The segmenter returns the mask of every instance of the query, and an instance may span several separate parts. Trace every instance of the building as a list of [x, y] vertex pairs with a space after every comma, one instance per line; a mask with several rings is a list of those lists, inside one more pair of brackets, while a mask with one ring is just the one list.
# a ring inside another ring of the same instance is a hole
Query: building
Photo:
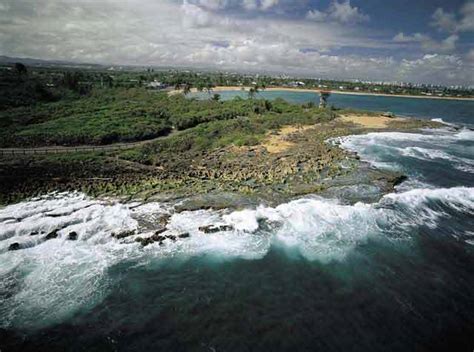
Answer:
[[163, 83], [159, 82], [155, 80], [156, 81], [150, 82], [146, 85], [146, 88], [151, 89], [166, 89], [167, 87], [167, 85]]

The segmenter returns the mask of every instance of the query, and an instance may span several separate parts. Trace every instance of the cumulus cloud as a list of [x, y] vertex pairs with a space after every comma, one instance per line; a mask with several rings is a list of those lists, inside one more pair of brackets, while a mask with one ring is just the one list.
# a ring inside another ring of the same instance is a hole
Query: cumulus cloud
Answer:
[[467, 32], [474, 31], [474, 1], [469, 1], [462, 6], [460, 10], [458, 15], [452, 12], [446, 12], [443, 8], [439, 8], [433, 13], [431, 25], [437, 28], [442, 31], [453, 33], [460, 32]]
[[432, 16], [432, 20], [431, 25], [441, 30], [449, 32], [453, 32], [457, 30], [458, 25], [455, 13], [451, 13], [445, 12], [442, 8], [438, 8], [434, 13]]
[[473, 64], [474, 64], [474, 49], [469, 50], [466, 54], [466, 57], [467, 61]]
[[[448, 60], [449, 55], [440, 55], [434, 58], [424, 57], [423, 53], [413, 54], [418, 59], [408, 61], [387, 54], [375, 54], [382, 49], [390, 50], [394, 44], [369, 36], [363, 26], [357, 26], [347, 29], [346, 24], [355, 22], [340, 14], [331, 16], [331, 6], [323, 12], [323, 16], [330, 16], [327, 21], [301, 20], [275, 15], [270, 9], [281, 9], [285, 1], [227, 0], [189, 0], [185, 1], [167, 0], [154, 1], [132, 0], [123, 1], [109, 0], [88, 1], [82, 0], [0, 0], [4, 6], [0, 12], [0, 55], [30, 57], [110, 64], [148, 65], [203, 68], [218, 68], [223, 70], [280, 73], [330, 78], [354, 78], [380, 80], [390, 80], [401, 79], [451, 84], [458, 83], [472, 84], [472, 79], [465, 73], [472, 66], [467, 66], [468, 55], [456, 60]], [[410, 45], [429, 41], [428, 36], [399, 34], [399, 45]], [[457, 41], [455, 37], [445, 39], [444, 50]], [[443, 68], [443, 73], [430, 69], [430, 64]], [[350, 54], [353, 48], [357, 48], [357, 54]], [[255, 13], [247, 14], [254, 7]]]
[[351, 5], [350, 0], [346, 0], [340, 3], [338, 0], [333, 0], [328, 8], [324, 11], [320, 11], [315, 9], [308, 11], [306, 16], [308, 20], [312, 20], [318, 22], [326, 21], [328, 20], [346, 24], [351, 24], [365, 22], [369, 21], [369, 16], [365, 14], [357, 7]]
[[462, 16], [458, 26], [458, 30], [462, 32], [474, 31], [474, 1], [473, 1], [466, 3], [461, 9], [461, 16]]
[[430, 39], [430, 37], [426, 35], [424, 35], [420, 33], [416, 33], [412, 35], [406, 35], [402, 32], [400, 32], [392, 39], [396, 42], [401, 43], [408, 43], [425, 41]]
[[207, 10], [217, 11], [221, 10], [230, 9], [243, 9], [248, 11], [255, 10], [266, 11], [279, 4], [279, 0], [189, 0], [190, 4], [195, 5]]
[[260, 5], [263, 10], [266, 10], [273, 7], [279, 3], [279, 0], [262, 0]]
[[467, 68], [460, 57], [456, 55], [427, 54], [418, 59], [412, 60], [402, 60], [398, 70], [398, 76], [400, 80], [409, 79], [412, 77], [416, 77], [416, 79], [423, 82], [435, 81], [441, 81], [456, 84], [456, 82], [462, 82]]
[[394, 42], [401, 43], [420, 43], [421, 47], [425, 52], [448, 53], [453, 52], [456, 48], [456, 44], [460, 37], [456, 34], [449, 35], [446, 39], [440, 41], [436, 41], [429, 36], [424, 34], [418, 33], [411, 35], [406, 35], [402, 32], [399, 32], [393, 39]]
[[192, 28], [193, 27], [206, 27], [212, 24], [212, 19], [210, 14], [202, 9], [198, 5], [191, 4], [185, 1], [181, 7], [183, 14], [183, 22], [184, 26]]
[[322, 22], [327, 20], [328, 18], [328, 14], [325, 12], [314, 9], [315, 10], [309, 10], [307, 13], [306, 18], [317, 22]]

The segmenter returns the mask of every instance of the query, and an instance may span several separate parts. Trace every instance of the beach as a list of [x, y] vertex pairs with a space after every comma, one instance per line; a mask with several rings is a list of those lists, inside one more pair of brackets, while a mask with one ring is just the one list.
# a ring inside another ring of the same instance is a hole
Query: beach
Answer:
[[[452, 100], [463, 101], [474, 101], [474, 98], [454, 97], [425, 96], [421, 95], [412, 95], [390, 94], [363, 92], [344, 91], [338, 90], [328, 90], [333, 94], [352, 95], [369, 96], [394, 97], [420, 99]], [[318, 94], [322, 91], [329, 91], [326, 89], [313, 89], [303, 88], [281, 87], [268, 87], [260, 91], [276, 91], [299, 92], [314, 93]], [[212, 88], [211, 95], [213, 91], [216, 93], [226, 91], [248, 91], [252, 87], [236, 86], [217, 86]], [[174, 90], [169, 92], [170, 95], [179, 94], [184, 92], [181, 90]], [[191, 93], [196, 93], [199, 91], [195, 88], [191, 88]]]

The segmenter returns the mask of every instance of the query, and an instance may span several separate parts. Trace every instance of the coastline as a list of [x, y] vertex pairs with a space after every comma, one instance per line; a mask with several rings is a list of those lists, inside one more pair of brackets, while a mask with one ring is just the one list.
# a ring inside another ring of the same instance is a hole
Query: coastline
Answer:
[[[390, 97], [420, 99], [450, 100], [459, 101], [474, 101], [474, 98], [452, 97], [427, 96], [415, 95], [387, 94], [380, 93], [358, 92], [347, 91], [331, 90], [331, 94], [352, 95], [371, 96]], [[299, 92], [314, 93], [318, 94], [325, 89], [298, 88], [284, 87], [268, 87], [263, 91], [276, 91]], [[212, 92], [233, 91], [248, 91], [251, 87], [237, 86], [217, 86], [212, 89]], [[178, 94], [182, 93], [182, 90], [175, 90], [168, 93], [170, 95]], [[199, 91], [195, 88], [191, 88], [191, 93], [196, 93]]]
[[[230, 145], [204, 151], [197, 159], [193, 151], [182, 151], [176, 160], [163, 154], [160, 165], [156, 167], [124, 159], [120, 156], [128, 151], [111, 152], [104, 158], [97, 159], [97, 153], [80, 153], [71, 157], [41, 155], [4, 158], [2, 162], [4, 169], [0, 176], [3, 180], [2, 203], [6, 204], [55, 191], [80, 191], [94, 197], [109, 197], [122, 199], [126, 201], [162, 201], [174, 199], [187, 200], [182, 210], [193, 209], [233, 207], [234, 198], [254, 199], [257, 203], [276, 204], [307, 194], [334, 194], [351, 187], [375, 184], [379, 191], [375, 197], [370, 199], [360, 199], [360, 195], [350, 192], [344, 195], [347, 202], [365, 201], [371, 202], [391, 191], [403, 178], [402, 174], [375, 169], [367, 166], [355, 155], [327, 142], [331, 139], [348, 135], [387, 131], [412, 131], [424, 127], [439, 127], [440, 123], [403, 118], [389, 118], [378, 115], [350, 113], [331, 120], [313, 124], [286, 124], [276, 129], [268, 130], [264, 138], [257, 144], [250, 146]], [[32, 181], [29, 176], [32, 168], [48, 176]], [[88, 160], [79, 171], [74, 164], [75, 159]], [[230, 198], [222, 195], [233, 194]]]

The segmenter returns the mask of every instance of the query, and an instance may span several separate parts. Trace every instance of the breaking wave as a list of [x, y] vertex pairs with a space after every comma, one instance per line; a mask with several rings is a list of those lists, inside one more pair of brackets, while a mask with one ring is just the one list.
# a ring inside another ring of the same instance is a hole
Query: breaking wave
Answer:
[[[250, 260], [264, 257], [273, 246], [297, 253], [309, 260], [329, 261], [342, 260], [358, 245], [370, 239], [396, 242], [411, 240], [411, 229], [423, 226], [436, 227], [439, 222], [454, 212], [470, 216], [474, 215], [474, 188], [459, 187], [448, 189], [417, 189], [403, 193], [386, 195], [376, 204], [343, 205], [334, 200], [313, 197], [292, 201], [273, 208], [264, 206], [239, 211], [219, 210], [203, 210], [175, 213], [172, 205], [155, 203], [136, 205], [97, 201], [77, 193], [55, 195], [10, 206], [0, 210], [1, 225], [0, 230], [0, 312], [2, 326], [35, 327], [63, 320], [101, 301], [113, 285], [107, 272], [115, 265], [129, 263], [144, 265], [152, 261], [208, 255], [217, 258], [242, 258]], [[143, 246], [133, 240], [139, 236], [150, 236], [154, 231], [153, 222], [165, 215], [170, 217], [164, 234], [188, 233], [186, 237]], [[113, 235], [124, 230], [136, 230], [135, 234], [122, 240]], [[224, 226], [224, 230], [213, 233], [202, 232], [202, 226]], [[47, 233], [59, 228], [58, 237], [48, 240], [44, 239]], [[14, 243], [20, 243], [22, 250], [13, 251], [7, 249]], [[67, 237], [72, 231], [78, 234], [77, 240], [71, 240]], [[472, 236], [467, 236], [466, 241], [472, 240]]]
[[[236, 211], [228, 210], [201, 210], [177, 212], [173, 203], [121, 203], [113, 200], [93, 199], [79, 193], [57, 193], [6, 207], [0, 210], [0, 327], [37, 328], [63, 321], [77, 313], [85, 311], [103, 300], [116, 284], [109, 272], [118, 266], [122, 269], [198, 257], [226, 260], [234, 258], [257, 260], [267, 255], [271, 249], [275, 249], [313, 261], [327, 262], [342, 261], [361, 245], [369, 241], [381, 241], [396, 246], [401, 242], [410, 244], [421, 228], [435, 229], [442, 228], [446, 222], [463, 223], [474, 216], [474, 188], [468, 183], [463, 186], [444, 187], [423, 178], [423, 163], [443, 162], [443, 167], [464, 168], [463, 172], [471, 172], [474, 166], [472, 144], [474, 132], [466, 129], [456, 131], [447, 129], [422, 133], [373, 133], [363, 136], [351, 136], [338, 140], [343, 147], [359, 153], [363, 159], [375, 165], [407, 170], [406, 161], [416, 160], [416, 164], [408, 164], [416, 172], [393, 193], [385, 196], [375, 204], [358, 203], [350, 205], [314, 196], [296, 200], [273, 207], [264, 206]], [[441, 233], [473, 245], [473, 234], [461, 225]], [[152, 237], [159, 229], [161, 241], [151, 241], [146, 247], [141, 240]]]

